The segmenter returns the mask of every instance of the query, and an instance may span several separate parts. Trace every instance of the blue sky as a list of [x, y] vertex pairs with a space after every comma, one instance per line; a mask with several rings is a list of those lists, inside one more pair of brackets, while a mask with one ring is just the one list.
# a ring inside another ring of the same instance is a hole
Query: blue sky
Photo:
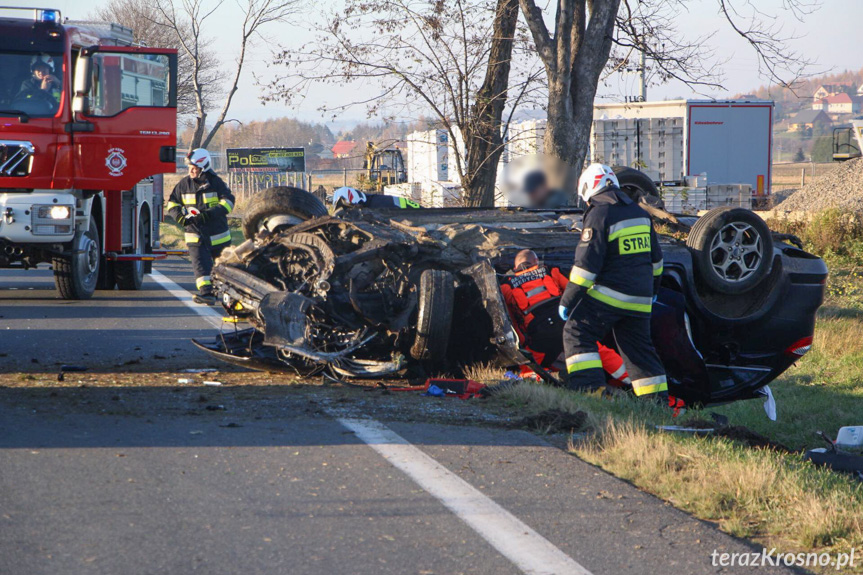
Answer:
[[[801, 22], [787, 16], [779, 18], [786, 31], [803, 36], [791, 45], [817, 61], [816, 72], [863, 68], [863, 34], [859, 31], [863, 18], [863, 0], [822, 0], [820, 9]], [[720, 98], [747, 91], [765, 83], [759, 76], [756, 58], [745, 42], [736, 36], [717, 13], [716, 0], [691, 0], [685, 3], [689, 9], [677, 18], [678, 29], [694, 37], [717, 31], [711, 43], [720, 59], [729, 61], [724, 67], [727, 92], [711, 94]], [[269, 46], [261, 44], [254, 46], [230, 115], [243, 121], [257, 120], [284, 115], [295, 116], [305, 120], [323, 121], [316, 105], [323, 99], [333, 104], [343, 103], [357, 96], [355, 90], [334, 90], [331, 86], [314, 90], [304, 102], [295, 108], [271, 105], [263, 106], [259, 103], [260, 90], [253, 82], [253, 74], [267, 75], [270, 58]], [[240, 11], [234, 0], [226, 0], [211, 20], [209, 34], [218, 38], [217, 49], [219, 56], [227, 63], [236, 57], [238, 46], [236, 23]], [[105, 0], [17, 0], [15, 4], [25, 6], [48, 6], [60, 8], [66, 18], [85, 19]], [[276, 25], [267, 30], [268, 40], [289, 46], [312, 38], [307, 27], [299, 23], [295, 25]], [[611, 88], [603, 90], [603, 101], [618, 99], [624, 93], [635, 95], [638, 84], [633, 75], [612, 79]], [[680, 83], [648, 88], [648, 99], [662, 99], [672, 97], [698, 97]], [[765, 13], [774, 13], [783, 0], [752, 0]], [[358, 109], [344, 115], [346, 122], [364, 119], [364, 112]], [[318, 15], [310, 13], [299, 16], [299, 21], [311, 21]], [[317, 9], [323, 3], [308, 3]], [[741, 6], [744, 0], [736, 0]]]

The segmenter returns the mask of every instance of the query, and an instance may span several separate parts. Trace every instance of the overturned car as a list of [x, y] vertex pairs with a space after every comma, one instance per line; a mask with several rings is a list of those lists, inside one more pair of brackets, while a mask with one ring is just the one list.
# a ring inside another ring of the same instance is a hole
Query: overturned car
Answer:
[[[403, 376], [410, 373], [456, 373], [464, 366], [480, 363], [512, 366], [530, 363], [520, 347], [499, 288], [499, 277], [509, 269], [516, 251], [532, 248], [546, 264], [568, 273], [579, 235], [580, 210], [460, 209], [349, 209], [332, 217], [317, 198], [300, 189], [280, 187], [266, 190], [254, 198], [243, 217], [244, 243], [225, 251], [212, 272], [213, 285], [227, 313], [251, 324], [251, 328], [222, 333], [212, 342], [195, 342], [197, 346], [222, 360], [255, 369], [311, 375], [326, 371], [336, 377]], [[668, 373], [670, 393], [690, 404], [714, 404], [764, 395], [766, 386], [811, 347], [816, 311], [823, 301], [827, 271], [824, 261], [804, 251], [794, 238], [774, 235], [756, 214], [740, 208], [720, 207], [699, 218], [678, 218], [652, 207], [647, 206], [667, 231], [688, 231], [686, 242], [661, 234], [665, 263], [660, 294], [652, 318], [653, 338]], [[636, 196], [645, 191], [621, 181], [624, 189]]]

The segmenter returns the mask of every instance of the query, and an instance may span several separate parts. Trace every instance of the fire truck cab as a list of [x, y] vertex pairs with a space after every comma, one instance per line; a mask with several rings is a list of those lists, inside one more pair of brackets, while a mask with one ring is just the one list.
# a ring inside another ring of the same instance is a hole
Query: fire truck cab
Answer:
[[[52, 264], [56, 286], [63, 299], [87, 299], [98, 289], [140, 289], [144, 273], [151, 271], [152, 260], [165, 257], [158, 240], [163, 201], [162, 174], [176, 171], [177, 50], [134, 46], [130, 29], [112, 23], [62, 21], [58, 10], [2, 7], [0, 11], [0, 267], [33, 268], [42, 263]], [[16, 17], [8, 14], [24, 10], [34, 17]]]

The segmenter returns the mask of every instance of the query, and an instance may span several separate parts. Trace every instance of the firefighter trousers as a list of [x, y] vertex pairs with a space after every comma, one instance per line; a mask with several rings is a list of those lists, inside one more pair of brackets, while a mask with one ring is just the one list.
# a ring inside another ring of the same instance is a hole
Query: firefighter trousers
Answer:
[[576, 390], [589, 391], [601, 388], [606, 383], [597, 343], [612, 333], [632, 381], [633, 390], [637, 396], [648, 396], [659, 394], [663, 397], [667, 396], [667, 382], [664, 368], [651, 340], [650, 317], [639, 317], [623, 314], [586, 297], [574, 307], [564, 327], [563, 339], [569, 387]]
[[211, 274], [215, 259], [219, 257], [224, 249], [229, 243], [213, 246], [207, 236], [200, 236], [195, 240], [187, 235], [187, 246], [191, 260], [193, 269], [195, 275], [196, 287], [201, 294], [210, 294], [213, 290], [210, 274]]

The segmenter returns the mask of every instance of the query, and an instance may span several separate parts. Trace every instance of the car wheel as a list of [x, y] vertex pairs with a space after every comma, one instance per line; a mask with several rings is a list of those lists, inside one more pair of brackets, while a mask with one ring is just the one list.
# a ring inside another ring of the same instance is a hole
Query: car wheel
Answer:
[[773, 240], [767, 224], [757, 215], [749, 210], [725, 206], [713, 209], [699, 219], [692, 228], [687, 240], [687, 245], [691, 250], [695, 267], [704, 283], [718, 292], [728, 294], [743, 294], [758, 285], [771, 271], [773, 256]]
[[70, 257], [56, 257], [52, 259], [55, 284], [63, 300], [82, 300], [91, 298], [98, 282], [100, 264], [102, 259], [98, 229], [95, 222], [91, 217], [87, 233], [76, 233], [73, 242], [74, 255]]
[[613, 166], [613, 170], [618, 179], [619, 184], [622, 190], [635, 202], [644, 201], [657, 207], [661, 207], [662, 201], [658, 189], [652, 179], [647, 175], [639, 170], [623, 166]]
[[417, 328], [416, 335], [410, 353], [414, 359], [437, 363], [442, 362], [446, 357], [452, 321], [454, 293], [454, 278], [451, 273], [443, 270], [425, 270], [420, 277]]
[[252, 239], [261, 227], [266, 225], [272, 220], [279, 218], [277, 225], [293, 225], [312, 218], [324, 216], [328, 214], [326, 206], [314, 195], [304, 190], [292, 187], [280, 186], [268, 188], [252, 196], [244, 212], [242, 220], [242, 227], [245, 238]]

